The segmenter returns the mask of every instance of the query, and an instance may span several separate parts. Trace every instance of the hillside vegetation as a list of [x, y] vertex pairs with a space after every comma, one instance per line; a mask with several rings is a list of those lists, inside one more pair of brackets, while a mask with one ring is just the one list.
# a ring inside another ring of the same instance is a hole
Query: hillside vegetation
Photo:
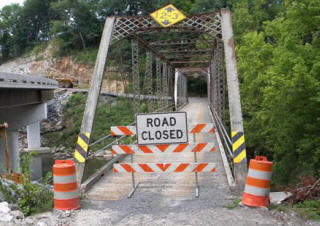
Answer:
[[[145, 15], [170, 2], [183, 11], [186, 15], [211, 11], [226, 7], [232, 8], [233, 13], [233, 23], [235, 35], [238, 65], [241, 87], [242, 102], [248, 155], [252, 157], [256, 154], [265, 155], [274, 162], [273, 183], [282, 184], [296, 183], [299, 177], [306, 174], [316, 176], [320, 167], [320, 87], [319, 83], [320, 75], [320, 0], [170, 0], [38, 0], [26, 0], [23, 6], [13, 5], [4, 7], [0, 13], [0, 32], [1, 62], [21, 55], [38, 45], [51, 41], [60, 47], [58, 55], [62, 56], [77, 52], [80, 60], [92, 62], [101, 36], [103, 24], [106, 16], [113, 15]], [[130, 58], [131, 53], [128, 42], [124, 42], [120, 47], [124, 56]], [[130, 73], [130, 60], [124, 68]], [[111, 61], [113, 56], [116, 52], [111, 52]]]

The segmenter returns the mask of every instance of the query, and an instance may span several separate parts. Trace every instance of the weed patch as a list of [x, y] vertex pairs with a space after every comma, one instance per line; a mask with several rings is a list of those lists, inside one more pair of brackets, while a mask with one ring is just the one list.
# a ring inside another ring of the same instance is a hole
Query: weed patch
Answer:
[[239, 204], [241, 200], [242, 199], [236, 198], [234, 198], [231, 202], [226, 205], [225, 207], [229, 209], [234, 209], [239, 206]]
[[42, 181], [42, 183], [35, 183], [31, 181], [30, 174], [30, 163], [34, 155], [34, 153], [22, 155], [21, 162], [21, 168], [23, 180], [22, 184], [16, 184], [10, 181], [2, 180], [0, 182], [0, 190], [4, 196], [4, 197], [7, 202], [17, 204], [25, 216], [50, 210], [53, 208], [53, 192], [47, 187], [48, 183], [52, 178], [52, 173], [49, 173]]

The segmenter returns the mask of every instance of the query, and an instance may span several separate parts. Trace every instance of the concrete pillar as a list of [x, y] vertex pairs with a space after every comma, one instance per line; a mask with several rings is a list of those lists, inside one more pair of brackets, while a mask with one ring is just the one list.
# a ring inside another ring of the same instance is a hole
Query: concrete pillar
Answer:
[[28, 149], [33, 149], [41, 147], [40, 130], [40, 122], [37, 122], [27, 126], [27, 135], [28, 145]]
[[[80, 133], [83, 134], [89, 134], [89, 138], [90, 137], [93, 127], [95, 117], [96, 109], [98, 102], [99, 97], [102, 84], [104, 71], [108, 53], [109, 47], [111, 41], [113, 30], [113, 26], [115, 21], [115, 17], [107, 17], [102, 36], [98, 53], [94, 70], [91, 84], [90, 89], [88, 93], [88, 96], [84, 113]], [[85, 167], [86, 157], [87, 153], [83, 156], [77, 151], [75, 151], [75, 161], [77, 162], [76, 166], [77, 170], [77, 178], [78, 186], [82, 185], [81, 184]]]
[[34, 180], [38, 180], [42, 178], [43, 174], [43, 159], [48, 157], [50, 153], [50, 149], [46, 147], [41, 147], [40, 128], [40, 122], [37, 122], [27, 126], [27, 131], [28, 147], [27, 152], [35, 152], [36, 154], [32, 159], [30, 166], [31, 179]]
[[[27, 126], [27, 133], [28, 149], [28, 153], [32, 151], [37, 153], [41, 146], [40, 129], [40, 122], [37, 122]], [[42, 168], [42, 160], [41, 156], [38, 156], [38, 153], [34, 156], [30, 165], [31, 176], [32, 180], [37, 180], [41, 178], [43, 173]]]
[[230, 120], [233, 145], [233, 151], [234, 173], [236, 181], [238, 184], [242, 193], [246, 182], [247, 170], [247, 162], [245, 144], [243, 124], [241, 105], [239, 85], [237, 69], [236, 57], [235, 52], [233, 35], [232, 22], [231, 11], [227, 9], [221, 9], [221, 20], [222, 34], [224, 45], [225, 59], [227, 76], [227, 80], [229, 103]]

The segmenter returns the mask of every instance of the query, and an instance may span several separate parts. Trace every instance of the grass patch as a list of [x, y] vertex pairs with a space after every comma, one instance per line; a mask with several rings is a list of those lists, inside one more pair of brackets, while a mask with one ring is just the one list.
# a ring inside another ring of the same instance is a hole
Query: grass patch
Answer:
[[316, 200], [307, 200], [303, 202], [295, 204], [294, 207], [294, 208], [303, 218], [307, 219], [311, 219], [315, 220], [320, 221], [320, 199]]
[[320, 199], [316, 200], [307, 200], [303, 202], [300, 202], [296, 204], [287, 203], [282, 205], [270, 205], [269, 209], [272, 210], [274, 210], [286, 212], [292, 211], [296, 212], [304, 219], [309, 220], [313, 220], [320, 221]]
[[238, 207], [241, 200], [240, 198], [234, 198], [231, 202], [226, 205], [225, 207], [229, 209], [234, 209]]

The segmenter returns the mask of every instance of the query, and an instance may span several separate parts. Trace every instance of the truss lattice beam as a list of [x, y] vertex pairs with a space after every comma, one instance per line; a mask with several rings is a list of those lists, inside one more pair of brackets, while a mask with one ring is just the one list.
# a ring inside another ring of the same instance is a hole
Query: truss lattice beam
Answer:
[[195, 33], [205, 33], [213, 37], [220, 38], [222, 33], [221, 30], [221, 16], [217, 11], [212, 13], [202, 14], [198, 15], [190, 16], [173, 26], [169, 28], [160, 28], [158, 24], [149, 16], [129, 17], [116, 17], [115, 26], [114, 24], [113, 32], [112, 43], [114, 43], [128, 37], [133, 34], [138, 34], [138, 32], [145, 34], [152, 32], [154, 29], [158, 34], [160, 30], [161, 31], [170, 31], [179, 32], [179, 30], [191, 31]]
[[189, 38], [191, 39], [177, 39], [161, 41], [153, 42], [150, 43], [150, 46], [169, 46], [184, 45], [188, 45], [200, 43], [204, 42], [205, 43], [210, 44], [212, 45], [214, 41], [213, 40], [209, 40], [197, 38], [193, 39]]
[[196, 49], [180, 48], [176, 48], [178, 49], [168, 50], [166, 49], [158, 51], [161, 53], [171, 54], [176, 53], [209, 53], [213, 51], [209, 49]]

